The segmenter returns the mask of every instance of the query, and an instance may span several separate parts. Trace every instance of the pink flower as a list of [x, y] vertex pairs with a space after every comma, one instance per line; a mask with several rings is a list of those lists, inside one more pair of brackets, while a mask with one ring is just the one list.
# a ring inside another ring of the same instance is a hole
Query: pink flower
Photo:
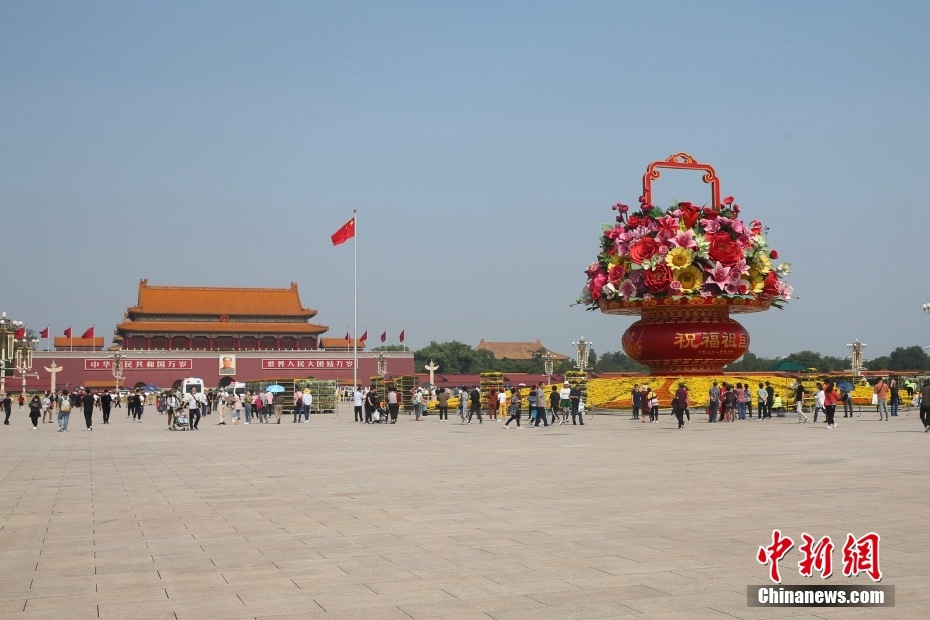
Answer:
[[705, 282], [717, 285], [722, 291], [727, 283], [732, 279], [730, 266], [725, 266], [718, 261], [717, 260], [711, 269], [705, 271]]
[[699, 220], [706, 235], [707, 234], [719, 233], [721, 229], [719, 221], [719, 218], [705, 219], [707, 218]]
[[694, 233], [690, 230], [680, 231], [673, 237], [668, 240], [675, 246], [687, 249], [693, 249], [697, 248], [697, 243], [694, 237]]
[[668, 236], [672, 236], [678, 232], [679, 223], [678, 219], [669, 215], [666, 215], [658, 218], [658, 229], [660, 234], [664, 234]]
[[625, 299], [629, 299], [635, 296], [637, 291], [635, 286], [629, 279], [623, 280], [620, 284], [618, 291], [621, 297]]

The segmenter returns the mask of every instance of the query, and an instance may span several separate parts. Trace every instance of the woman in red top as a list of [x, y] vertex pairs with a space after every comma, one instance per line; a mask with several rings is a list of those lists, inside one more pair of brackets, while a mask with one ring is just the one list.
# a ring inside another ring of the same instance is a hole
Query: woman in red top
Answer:
[[831, 381], [826, 384], [824, 391], [824, 406], [827, 428], [835, 428], [836, 424], [834, 420], [834, 415], [836, 408], [836, 404], [838, 400], [838, 394], [834, 387], [834, 383]]

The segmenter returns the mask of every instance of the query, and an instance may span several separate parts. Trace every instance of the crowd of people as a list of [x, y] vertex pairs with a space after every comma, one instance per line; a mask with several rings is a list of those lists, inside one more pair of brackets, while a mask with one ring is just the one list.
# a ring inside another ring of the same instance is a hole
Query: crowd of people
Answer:
[[[83, 412], [85, 431], [93, 431], [93, 414], [100, 410], [103, 424], [109, 424], [112, 410], [126, 405], [126, 418], [141, 424], [146, 405], [153, 403], [159, 413], [167, 414], [168, 430], [198, 430], [202, 417], [218, 413], [218, 425], [281, 423], [284, 412], [284, 395], [279, 392], [209, 390], [203, 394], [195, 387], [185, 393], [178, 389], [165, 391], [154, 396], [137, 389], [123, 397], [108, 390], [95, 393], [93, 389], [36, 394], [29, 398], [19, 395], [19, 409], [27, 408], [33, 429], [37, 430], [40, 424], [57, 422], [59, 432], [68, 432], [71, 411]], [[520, 427], [524, 412], [533, 427], [567, 424], [570, 416], [572, 425], [584, 425], [584, 403], [580, 389], [566, 381], [562, 386], [552, 385], [548, 394], [542, 384], [531, 386], [523, 396], [524, 384], [488, 391], [486, 412], [489, 420], [505, 420], [502, 428]], [[732, 384], [714, 381], [707, 395], [707, 423], [754, 419], [753, 402], [757, 420], [768, 420], [779, 405], [771, 382], [759, 383], [757, 388], [740, 382]], [[792, 387], [799, 424], [816, 423], [821, 413], [829, 430], [837, 427], [835, 416], [838, 407], [842, 407], [844, 419], [854, 417], [851, 386], [830, 381], [816, 382], [811, 393], [800, 379]], [[420, 386], [412, 389], [410, 396], [414, 421], [423, 421], [427, 415], [429, 401], [435, 400], [439, 421], [449, 421], [450, 400], [458, 399], [456, 412], [461, 424], [484, 423], [481, 389], [476, 385], [471, 387], [443, 388], [430, 392]], [[394, 386], [382, 395], [372, 386], [367, 389], [359, 386], [350, 390], [355, 423], [396, 423], [403, 398]], [[899, 416], [902, 395], [896, 380], [882, 380], [874, 386], [872, 402], [881, 421]], [[632, 391], [632, 420], [658, 423], [660, 412], [659, 398], [647, 383]], [[687, 384], [681, 381], [672, 398], [671, 410], [681, 430], [691, 421], [693, 402]], [[292, 423], [308, 422], [314, 398], [309, 390], [298, 390], [293, 393]], [[912, 402], [920, 408], [920, 418], [926, 432], [930, 432], [930, 381], [925, 381]], [[0, 402], [4, 413], [4, 425], [10, 425], [13, 398], [7, 393]]]

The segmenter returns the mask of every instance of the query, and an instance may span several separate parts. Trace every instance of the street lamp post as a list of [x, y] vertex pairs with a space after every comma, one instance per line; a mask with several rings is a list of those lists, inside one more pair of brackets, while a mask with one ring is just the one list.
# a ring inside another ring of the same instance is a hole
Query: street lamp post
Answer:
[[125, 357], [118, 349], [116, 352], [108, 356], [112, 361], [112, 372], [116, 386], [116, 398], [119, 398], [120, 386], [120, 382], [123, 378], [123, 362], [126, 356]]
[[592, 343], [587, 341], [582, 337], [576, 342], [572, 343], [576, 350], [575, 364], [579, 371], [584, 373], [586, 371], [588, 363], [590, 348]]
[[543, 355], [544, 367], [544, 373], [547, 377], [547, 384], [551, 384], [551, 376], [553, 373], [553, 356], [550, 351], [546, 351]]
[[0, 399], [6, 398], [6, 388], [5, 384], [7, 372], [7, 364], [14, 359], [15, 340], [14, 337], [15, 333], [21, 326], [17, 321], [13, 321], [7, 318], [5, 311], [0, 318]]
[[[857, 338], [854, 342], [846, 345], [851, 351], [851, 368], [853, 375], [857, 377], [860, 376], [863, 365], [863, 349], [868, 346], [866, 343], [860, 343]], [[929, 304], [924, 304], [925, 310]]]
[[15, 353], [15, 363], [17, 371], [21, 374], [21, 394], [24, 399], [26, 398], [26, 382], [27, 376], [32, 369], [33, 359], [33, 353], [38, 342], [36, 339], [27, 337], [20, 341]]

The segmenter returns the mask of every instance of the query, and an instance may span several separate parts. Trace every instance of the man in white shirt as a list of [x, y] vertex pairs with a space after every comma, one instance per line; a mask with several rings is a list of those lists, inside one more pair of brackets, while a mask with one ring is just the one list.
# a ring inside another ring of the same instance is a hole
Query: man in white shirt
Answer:
[[309, 421], [309, 416], [313, 398], [308, 388], [303, 392], [302, 399], [302, 410], [304, 418], [304, 421]]
[[188, 410], [189, 416], [189, 422], [191, 430], [199, 430], [198, 426], [201, 416], [201, 406], [205, 401], [205, 397], [197, 391], [197, 387], [192, 387], [190, 392], [185, 395], [185, 405]]
[[357, 386], [354, 391], [353, 396], [353, 404], [355, 416], [355, 422], [364, 423], [363, 412], [363, 404], [364, 396], [360, 386]]

